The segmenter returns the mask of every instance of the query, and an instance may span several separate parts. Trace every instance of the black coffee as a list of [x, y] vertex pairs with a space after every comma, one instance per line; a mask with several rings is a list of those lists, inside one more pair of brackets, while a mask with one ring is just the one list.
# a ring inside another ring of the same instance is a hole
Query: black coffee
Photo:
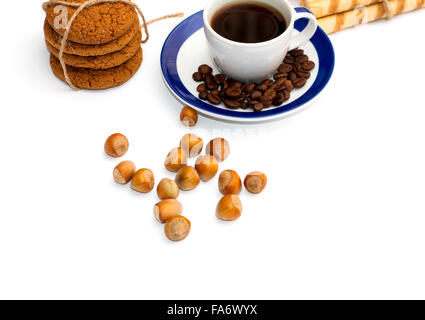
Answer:
[[284, 17], [277, 9], [262, 3], [251, 2], [247, 3], [242, 2], [228, 5], [216, 12], [211, 21], [212, 28], [220, 35], [230, 40], [245, 43], [257, 43], [267, 41], [275, 38], [282, 34], [286, 29], [286, 23]]

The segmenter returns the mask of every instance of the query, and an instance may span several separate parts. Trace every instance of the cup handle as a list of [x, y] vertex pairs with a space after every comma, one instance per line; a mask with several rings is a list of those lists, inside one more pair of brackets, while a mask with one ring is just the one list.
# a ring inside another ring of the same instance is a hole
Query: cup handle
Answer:
[[289, 48], [291, 50], [301, 46], [310, 40], [314, 35], [317, 29], [317, 21], [314, 15], [307, 9], [303, 7], [294, 8], [296, 12], [295, 15], [295, 21], [296, 21], [302, 18], [305, 18], [309, 20], [307, 26], [298, 34], [292, 38]]

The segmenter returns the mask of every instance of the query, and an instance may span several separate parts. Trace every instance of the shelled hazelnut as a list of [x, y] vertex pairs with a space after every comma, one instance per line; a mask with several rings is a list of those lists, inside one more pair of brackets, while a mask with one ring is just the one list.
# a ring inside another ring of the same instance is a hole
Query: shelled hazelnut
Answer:
[[155, 205], [153, 210], [156, 218], [159, 222], [164, 223], [169, 219], [173, 217], [181, 214], [183, 210], [183, 206], [182, 205], [178, 200], [172, 199], [167, 199], [159, 202]]
[[143, 193], [147, 193], [151, 191], [154, 187], [155, 183], [154, 176], [152, 171], [144, 168], [137, 171], [134, 175], [131, 182], [131, 186], [133, 190]]
[[116, 182], [120, 184], [126, 184], [131, 180], [133, 176], [136, 171], [136, 167], [134, 163], [131, 161], [126, 160], [120, 163], [114, 168], [113, 173], [113, 177], [115, 181]]
[[223, 138], [215, 138], [208, 143], [206, 147], [206, 154], [209, 155], [214, 156], [219, 162], [223, 161], [229, 156], [230, 152], [230, 147], [228, 141]]
[[198, 156], [201, 152], [203, 148], [203, 140], [195, 134], [189, 134], [191, 133], [184, 135], [180, 141], [180, 146], [189, 156], [190, 157], [194, 157]]
[[184, 217], [179, 215], [180, 216], [175, 216], [167, 220], [164, 228], [166, 236], [172, 241], [180, 241], [184, 239], [188, 236], [189, 233], [191, 228], [191, 224], [189, 220], [188, 219]]
[[219, 202], [216, 209], [216, 214], [219, 219], [227, 221], [231, 221], [236, 220], [241, 216], [242, 210], [242, 205], [240, 200], [238, 196], [234, 194], [228, 194], [224, 196], [223, 196]]
[[267, 184], [267, 177], [264, 173], [257, 171], [255, 171], [250, 173], [245, 177], [244, 181], [244, 185], [247, 191], [251, 193], [256, 194], [260, 193], [263, 191]]
[[242, 187], [242, 183], [240, 178], [238, 174], [233, 170], [226, 170], [221, 173], [219, 177], [218, 184], [220, 192], [224, 195], [229, 194], [239, 194], [241, 191]]
[[194, 168], [190, 166], [186, 166], [186, 167], [181, 168], [177, 173], [175, 180], [177, 184], [180, 189], [186, 191], [191, 190], [195, 188], [199, 185], [200, 181], [200, 180], [199, 176], [197, 172]]
[[129, 143], [127, 138], [123, 135], [119, 133], [115, 133], [108, 137], [104, 145], [104, 149], [107, 154], [112, 157], [119, 157], [125, 154], [127, 151], [129, 147]]
[[187, 157], [186, 153], [183, 149], [179, 147], [180, 148], [173, 148], [168, 154], [164, 163], [166, 169], [172, 172], [176, 172], [187, 164]]
[[163, 178], [159, 183], [157, 187], [157, 192], [158, 196], [161, 200], [170, 199], [177, 199], [179, 195], [179, 189], [175, 181], [172, 180], [167, 178]]
[[184, 106], [181, 111], [180, 115], [180, 119], [183, 125], [191, 127], [196, 125], [198, 120], [198, 112], [194, 109], [188, 106]]
[[218, 170], [218, 165], [219, 167], [217, 160], [212, 156], [200, 156], [196, 161], [195, 165], [195, 169], [196, 169], [202, 181], [206, 182], [210, 180], [217, 174]]

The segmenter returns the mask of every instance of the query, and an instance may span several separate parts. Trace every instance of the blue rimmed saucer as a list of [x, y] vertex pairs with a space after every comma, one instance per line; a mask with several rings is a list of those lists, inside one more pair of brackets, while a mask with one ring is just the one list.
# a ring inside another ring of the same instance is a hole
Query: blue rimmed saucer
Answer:
[[[250, 123], [267, 121], [287, 117], [302, 110], [317, 97], [327, 84], [332, 75], [335, 61], [335, 56], [332, 44], [325, 32], [320, 27], [310, 41], [302, 47], [311, 60], [315, 62], [316, 66], [311, 72], [311, 76], [304, 87], [300, 89], [294, 89], [291, 93], [291, 98], [279, 107], [272, 107], [259, 112], [254, 112], [250, 110], [231, 110], [222, 105], [215, 106], [198, 98], [196, 88], [198, 84], [192, 80], [192, 75], [199, 65], [208, 64], [214, 68], [214, 64], [209, 55], [206, 40], [203, 29], [203, 10], [189, 17], [182, 22], [170, 33], [163, 46], [161, 54], [161, 68], [165, 82], [169, 89], [181, 102], [194, 108], [204, 115], [221, 120]], [[295, 23], [295, 30], [302, 30], [308, 22], [301, 19]], [[296, 8], [296, 12], [310, 12], [305, 8]], [[213, 73], [219, 73], [216, 68]]]

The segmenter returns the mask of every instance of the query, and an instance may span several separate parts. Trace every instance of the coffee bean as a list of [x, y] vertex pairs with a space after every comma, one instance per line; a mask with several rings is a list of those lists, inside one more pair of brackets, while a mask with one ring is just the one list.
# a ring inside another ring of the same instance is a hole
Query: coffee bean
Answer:
[[239, 109], [241, 107], [241, 103], [237, 101], [229, 99], [223, 99], [224, 104], [229, 108], [232, 109]]
[[207, 88], [210, 90], [213, 90], [218, 89], [218, 85], [214, 80], [213, 76], [210, 74], [206, 74], [204, 80], [205, 83]]
[[256, 104], [260, 103], [258, 102], [260, 101], [256, 100], [248, 99], [250, 100], [246, 100], [248, 101], [248, 105], [252, 107]]
[[264, 108], [268, 108], [268, 107], [272, 106], [272, 100], [266, 100], [262, 101], [259, 101], [263, 104]]
[[211, 92], [210, 93], [216, 96], [219, 96], [220, 95], [220, 91], [216, 89], [215, 90], [211, 90]]
[[291, 81], [295, 81], [297, 78], [297, 74], [294, 72], [290, 72], [288, 75], [288, 79]]
[[207, 90], [207, 88], [205, 84], [206, 83], [202, 83], [198, 85], [197, 90], [198, 92], [202, 92]]
[[295, 58], [291, 56], [286, 56], [284, 60], [282, 61], [286, 64], [293, 64], [295, 62]]
[[197, 72], [193, 73], [192, 77], [194, 81], [199, 82], [203, 81], [203, 77], [204, 77], [202, 73], [200, 72]]
[[290, 73], [288, 72], [292, 71], [292, 66], [289, 64], [281, 64], [278, 69], [278, 72], [281, 73]]
[[225, 81], [226, 80], [224, 75], [222, 74], [217, 74], [215, 75], [214, 76], [214, 81], [218, 84], [223, 84]]
[[211, 74], [212, 72], [212, 68], [209, 66], [205, 64], [199, 66], [198, 71], [203, 74]]
[[289, 75], [286, 73], [278, 73], [274, 74], [273, 78], [276, 80], [283, 78], [285, 78]]
[[292, 56], [296, 57], [304, 54], [304, 50], [300, 49], [298, 49], [292, 53]]
[[273, 100], [272, 103], [275, 106], [279, 106], [283, 103], [284, 99], [284, 97], [283, 92], [279, 92]]
[[250, 83], [252, 84], [248, 84], [245, 88], [245, 92], [249, 94], [253, 92], [255, 90], [256, 84], [254, 83]]
[[263, 110], [264, 109], [264, 105], [261, 103], [257, 103], [253, 106], [254, 110], [254, 111], [259, 112]]
[[257, 87], [257, 90], [262, 91], [264, 91], [268, 88], [266, 84], [262, 83], [263, 84], [259, 84]]
[[296, 63], [300, 63], [301, 64], [309, 60], [308, 56], [303, 54], [301, 55], [296, 56], [295, 61]]
[[304, 78], [297, 78], [296, 80], [292, 82], [292, 83], [295, 88], [299, 88], [303, 87], [306, 83], [307, 80]]
[[274, 99], [276, 96], [276, 91], [275, 91], [272, 89], [268, 89], [264, 92], [263, 97], [266, 100], [270, 100], [270, 101]]
[[241, 96], [242, 92], [242, 90], [238, 87], [229, 87], [226, 91], [226, 95], [231, 98], [236, 98]]
[[245, 100], [246, 98], [246, 96], [242, 94], [240, 97], [236, 98], [236, 101], [241, 102]]
[[315, 67], [315, 63], [312, 61], [307, 61], [303, 63], [302, 62], [302, 66], [303, 70], [307, 71], [311, 71]]
[[208, 92], [207, 91], [203, 91], [199, 93], [199, 98], [202, 100], [207, 100], [208, 94]]
[[306, 79], [310, 78], [310, 74], [311, 76], [310, 72], [306, 71], [297, 71], [298, 78], [299, 77], [301, 77]]
[[262, 92], [257, 90], [256, 90], [252, 92], [250, 96], [252, 100], [257, 100], [262, 96]]
[[221, 100], [219, 96], [214, 95], [210, 93], [211, 94], [208, 94], [207, 98], [210, 103], [215, 105], [219, 105], [221, 102]]
[[241, 102], [241, 107], [240, 105], [241, 109], [247, 109], [248, 107], [248, 106], [247, 102], [243, 101], [245, 102]]
[[283, 91], [284, 97], [284, 101], [288, 100], [290, 97], [290, 91], [286, 90]]
[[283, 78], [276, 80], [276, 82], [269, 88], [277, 92], [283, 90], [284, 88], [284, 83], [286, 79], [287, 78]]
[[294, 63], [293, 67], [293, 71], [301, 71], [302, 69], [302, 67], [300, 63]]
[[262, 82], [264, 83], [261, 83], [267, 87], [267, 88], [271, 86], [274, 82], [273, 80], [269, 79]]
[[240, 88], [242, 87], [242, 83], [240, 81], [236, 81], [234, 80], [230, 83], [230, 87]]
[[284, 81], [284, 86], [286, 90], [290, 92], [291, 91], [293, 90], [294, 86], [292, 82], [293, 81], [287, 80]]

